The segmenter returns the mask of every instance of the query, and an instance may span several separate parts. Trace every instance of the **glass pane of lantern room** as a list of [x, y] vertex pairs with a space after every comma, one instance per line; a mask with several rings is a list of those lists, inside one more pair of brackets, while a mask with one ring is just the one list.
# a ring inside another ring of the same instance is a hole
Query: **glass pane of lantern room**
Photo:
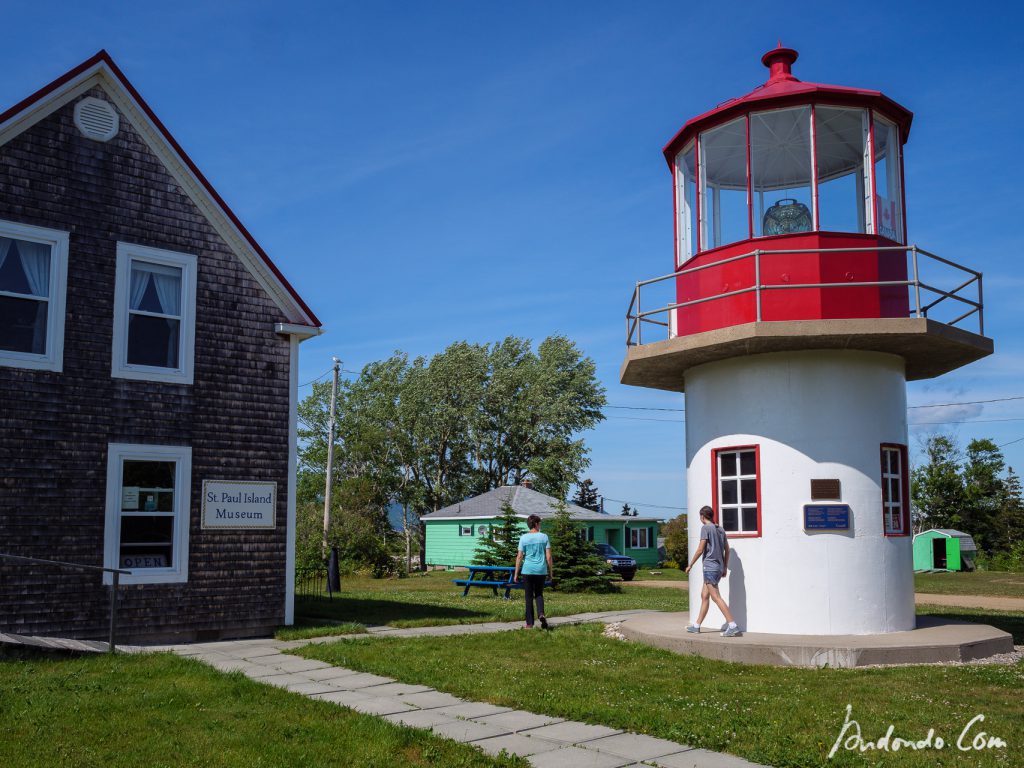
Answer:
[[677, 156], [676, 163], [677, 235], [678, 245], [677, 264], [680, 265], [697, 252], [696, 189], [696, 159], [695, 146], [692, 142]]
[[750, 132], [751, 174], [754, 232], [755, 236], [788, 234], [813, 230], [811, 179], [810, 107], [752, 113]]
[[871, 198], [865, 192], [865, 149], [868, 127], [866, 110], [817, 106], [815, 110], [815, 136], [818, 182], [818, 206], [819, 226], [821, 230], [840, 232], [867, 233], [867, 218], [866, 207]]
[[701, 250], [747, 239], [749, 235], [749, 224], [747, 208], [747, 143], [745, 118], [741, 118], [700, 134], [701, 176]]
[[902, 206], [898, 132], [896, 126], [876, 113], [874, 117], [874, 171], [878, 226], [877, 234], [897, 242], [903, 243]]

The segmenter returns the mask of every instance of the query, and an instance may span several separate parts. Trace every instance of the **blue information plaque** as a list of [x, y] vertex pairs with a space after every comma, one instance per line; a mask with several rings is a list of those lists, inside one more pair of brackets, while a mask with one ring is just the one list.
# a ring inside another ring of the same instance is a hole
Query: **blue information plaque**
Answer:
[[804, 529], [809, 530], [848, 530], [850, 526], [850, 505], [838, 504], [829, 505], [804, 505]]

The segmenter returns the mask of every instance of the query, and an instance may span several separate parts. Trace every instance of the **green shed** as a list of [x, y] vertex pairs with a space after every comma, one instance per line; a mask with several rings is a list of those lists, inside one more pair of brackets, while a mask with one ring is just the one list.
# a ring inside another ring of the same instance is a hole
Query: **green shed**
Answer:
[[951, 529], [931, 529], [915, 535], [913, 540], [914, 564], [914, 571], [940, 570], [957, 571], [974, 571], [974, 562], [977, 552], [975, 543], [969, 534]]
[[[546, 521], [553, 517], [558, 500], [524, 485], [501, 487], [422, 516], [425, 533], [426, 564], [430, 565], [467, 566], [473, 561], [481, 537], [489, 535], [491, 526], [499, 523], [502, 504], [508, 500], [520, 521], [523, 532], [527, 532], [526, 519], [532, 514], [536, 514]], [[658, 564], [659, 519], [646, 517], [627, 517], [604, 514], [571, 504], [566, 504], [573, 519], [581, 523], [589, 541], [611, 544], [620, 554], [636, 559], [638, 567], [652, 567]]]

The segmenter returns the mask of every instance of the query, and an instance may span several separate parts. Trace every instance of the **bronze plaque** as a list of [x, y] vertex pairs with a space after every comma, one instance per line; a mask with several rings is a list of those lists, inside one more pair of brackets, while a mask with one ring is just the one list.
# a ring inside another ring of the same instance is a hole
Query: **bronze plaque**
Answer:
[[816, 501], [819, 500], [841, 500], [841, 488], [839, 479], [811, 479], [810, 483], [811, 489], [811, 499]]

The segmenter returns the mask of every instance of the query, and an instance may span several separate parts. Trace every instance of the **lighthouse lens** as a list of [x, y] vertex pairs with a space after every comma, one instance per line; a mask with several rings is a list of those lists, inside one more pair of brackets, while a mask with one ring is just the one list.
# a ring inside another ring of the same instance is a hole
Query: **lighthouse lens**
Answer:
[[812, 159], [810, 136], [810, 107], [776, 110], [751, 114], [750, 122], [750, 162], [751, 182], [755, 208], [753, 218], [756, 236], [810, 231], [813, 227], [811, 183]]

